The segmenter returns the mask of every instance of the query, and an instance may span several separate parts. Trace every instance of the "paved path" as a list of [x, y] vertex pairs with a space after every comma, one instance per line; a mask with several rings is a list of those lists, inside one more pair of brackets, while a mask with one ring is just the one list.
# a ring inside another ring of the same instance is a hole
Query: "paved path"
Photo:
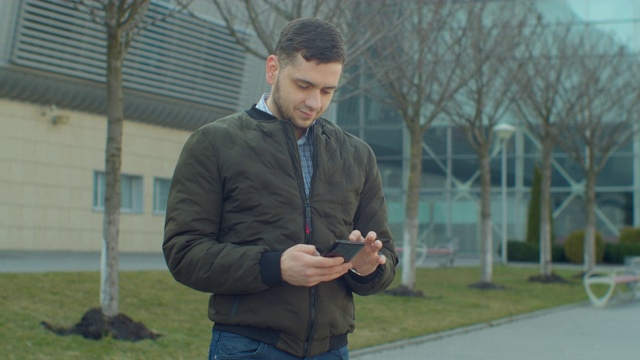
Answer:
[[394, 344], [352, 352], [351, 360], [379, 360], [386, 359], [409, 360], [439, 359], [464, 360], [543, 360], [599, 360], [603, 359], [632, 360], [640, 359], [640, 301], [631, 302], [619, 302], [603, 309], [594, 307], [587, 303], [555, 309], [505, 320], [501, 323], [492, 325], [477, 325], [421, 338], [402, 341]]
[[[100, 252], [82, 252], [60, 251], [49, 252], [45, 251], [6, 251], [0, 251], [0, 273], [12, 272], [23, 273], [55, 271], [98, 271], [100, 267]], [[166, 270], [167, 268], [163, 255], [160, 252], [156, 253], [119, 253], [119, 263], [120, 269], [125, 271], [146, 270]], [[477, 266], [479, 263], [479, 259], [469, 258], [461, 258], [456, 261], [455, 266]], [[437, 260], [428, 260], [422, 267], [435, 267], [440, 265]]]
[[[100, 254], [96, 252], [55, 252], [33, 251], [0, 251], [0, 273], [12, 272], [15, 273], [24, 273], [58, 271], [99, 271], [100, 267]], [[119, 256], [119, 268], [123, 271], [148, 270], [166, 270], [167, 266], [161, 253], [121, 253]]]

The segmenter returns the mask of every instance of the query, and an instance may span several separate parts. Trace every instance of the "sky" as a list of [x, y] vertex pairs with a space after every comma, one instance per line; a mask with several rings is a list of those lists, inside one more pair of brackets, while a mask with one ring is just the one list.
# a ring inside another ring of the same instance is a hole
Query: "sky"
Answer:
[[578, 16], [586, 21], [606, 22], [597, 26], [605, 30], [614, 32], [620, 41], [628, 45], [636, 51], [640, 51], [640, 0], [565, 0]]

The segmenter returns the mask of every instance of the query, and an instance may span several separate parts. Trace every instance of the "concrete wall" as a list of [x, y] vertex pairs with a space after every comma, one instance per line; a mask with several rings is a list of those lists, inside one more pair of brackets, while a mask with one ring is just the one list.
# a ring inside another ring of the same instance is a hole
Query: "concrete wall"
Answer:
[[[92, 114], [59, 109], [54, 113], [47, 112], [48, 106], [24, 103], [0, 99], [0, 220], [0, 249], [45, 250], [100, 251], [102, 244], [102, 211], [93, 209], [93, 173], [104, 170], [106, 132], [106, 118]], [[153, 211], [154, 177], [170, 179], [180, 151], [190, 132], [126, 121], [124, 125], [122, 172], [143, 177], [143, 204], [142, 213], [123, 213], [121, 217], [120, 238], [120, 250], [124, 252], [157, 252], [161, 250], [164, 216]], [[53, 115], [67, 116], [68, 123], [52, 124], [51, 119]]]

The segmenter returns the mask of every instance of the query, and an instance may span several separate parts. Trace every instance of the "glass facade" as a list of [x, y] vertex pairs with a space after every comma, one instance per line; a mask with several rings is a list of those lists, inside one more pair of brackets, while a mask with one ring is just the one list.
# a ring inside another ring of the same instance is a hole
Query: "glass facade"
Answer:
[[[462, 130], [448, 123], [436, 123], [426, 133], [423, 140], [423, 171], [419, 210], [420, 228], [419, 240], [431, 245], [452, 237], [458, 238], [461, 253], [476, 254], [480, 252], [480, 226], [479, 222], [480, 188], [478, 157], [469, 144]], [[407, 146], [409, 139], [402, 119], [397, 112], [365, 96], [350, 97], [338, 105], [336, 117], [343, 128], [367, 141], [376, 153], [388, 203], [390, 223], [397, 239], [402, 239], [406, 181], [408, 170]], [[507, 239], [522, 240], [526, 237], [526, 224], [533, 170], [540, 159], [541, 146], [534, 136], [528, 132], [515, 116], [510, 116], [507, 122], [516, 125], [516, 131], [506, 145], [506, 168], [501, 167], [502, 144], [496, 139], [491, 151], [491, 208], [495, 245], [496, 251], [502, 238], [502, 171], [506, 171]], [[596, 228], [606, 239], [614, 240], [624, 226], [640, 226], [640, 138], [636, 135], [634, 139], [614, 152], [596, 178]], [[553, 155], [551, 196], [555, 239], [561, 239], [573, 231], [585, 226], [585, 207], [584, 198], [585, 174], [581, 167], [566, 151], [556, 147]], [[574, 21], [592, 23], [597, 29], [616, 32], [616, 38], [638, 53], [640, 41], [640, 2], [629, 0], [605, 1], [574, 0], [566, 2], [580, 19]], [[547, 4], [547, 11], [553, 11], [554, 7]]]

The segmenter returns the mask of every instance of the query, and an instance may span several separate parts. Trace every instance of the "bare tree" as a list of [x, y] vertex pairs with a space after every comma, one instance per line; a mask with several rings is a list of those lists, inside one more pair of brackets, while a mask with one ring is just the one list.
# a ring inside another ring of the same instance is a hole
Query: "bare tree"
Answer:
[[[264, 0], [260, 1], [244, 0], [212, 0], [224, 22], [227, 29], [238, 44], [250, 54], [259, 59], [266, 59], [269, 55], [274, 53], [280, 29], [288, 22], [300, 18], [318, 18], [329, 22], [338, 28], [345, 38], [345, 46], [348, 53], [347, 60], [341, 79], [340, 91], [334, 97], [333, 102], [339, 102], [360, 93], [362, 89], [367, 87], [362, 85], [346, 87], [352, 80], [360, 78], [360, 66], [353, 67], [349, 66], [382, 37], [398, 30], [401, 19], [396, 19], [395, 23], [387, 21], [385, 29], [367, 27], [366, 24], [377, 23], [379, 18], [387, 15], [386, 10], [393, 0], [379, 0], [375, 1], [361, 0]], [[344, 92], [347, 87], [350, 92]]]
[[455, 101], [448, 104], [447, 108], [453, 123], [463, 128], [469, 142], [477, 154], [479, 163], [481, 192], [480, 212], [481, 242], [481, 281], [473, 285], [482, 288], [493, 288], [492, 280], [493, 268], [493, 232], [490, 206], [491, 202], [491, 182], [490, 151], [494, 141], [494, 127], [509, 111], [513, 103], [514, 83], [510, 75], [521, 70], [525, 60], [517, 54], [521, 53], [520, 47], [527, 38], [525, 34], [532, 31], [534, 23], [531, 19], [531, 10], [526, 3], [516, 2], [468, 2], [465, 8], [464, 20], [471, 28], [466, 39], [466, 50], [463, 65], [469, 67], [474, 76], [455, 97]]
[[368, 95], [397, 110], [404, 122], [409, 136], [409, 173], [406, 196], [403, 245], [402, 286], [406, 291], [414, 292], [416, 277], [416, 250], [419, 227], [419, 205], [422, 170], [424, 134], [436, 120], [444, 116], [443, 108], [469, 79], [470, 75], [459, 72], [463, 49], [463, 39], [468, 36], [469, 28], [459, 17], [461, 6], [454, 2], [443, 0], [413, 0], [403, 2], [384, 11], [387, 15], [378, 22], [367, 23], [368, 32], [382, 32], [388, 27], [402, 19], [400, 31], [388, 34], [374, 45], [369, 51], [363, 54], [370, 76], [376, 79], [378, 92], [367, 92]]
[[119, 277], [118, 270], [118, 254], [121, 190], [120, 183], [121, 171], [123, 122], [123, 112], [124, 106], [122, 70], [126, 55], [132, 41], [143, 29], [158, 21], [161, 21], [188, 6], [192, 0], [176, 0], [179, 7], [174, 10], [168, 10], [164, 16], [152, 18], [146, 15], [152, 0], [68, 0], [78, 10], [90, 14], [94, 22], [104, 26], [106, 38], [107, 132], [105, 159], [105, 194], [103, 224], [103, 245], [101, 261], [101, 275], [100, 298], [101, 309], [105, 316], [112, 317], [118, 314]]
[[595, 244], [596, 226], [595, 210], [596, 202], [595, 189], [596, 177], [605, 166], [612, 153], [633, 139], [638, 132], [638, 115], [640, 111], [639, 64], [636, 56], [629, 54], [626, 48], [604, 34], [589, 31], [588, 27], [584, 33], [588, 41], [582, 49], [578, 49], [575, 54], [578, 59], [572, 81], [575, 88], [574, 95], [577, 101], [577, 114], [570, 118], [563, 132], [570, 135], [559, 143], [581, 167], [585, 175], [585, 201], [586, 223], [584, 246], [584, 271], [590, 271], [596, 263]]
[[523, 55], [527, 61], [524, 67], [513, 76], [517, 86], [516, 108], [520, 119], [531, 134], [537, 139], [541, 146], [541, 168], [542, 176], [540, 196], [540, 280], [544, 282], [554, 279], [552, 268], [552, 258], [551, 197], [550, 193], [552, 174], [552, 155], [561, 135], [557, 130], [565, 127], [568, 120], [576, 116], [578, 98], [574, 91], [572, 80], [574, 74], [573, 70], [578, 59], [574, 52], [583, 45], [584, 36], [576, 38], [574, 28], [571, 23], [544, 25], [537, 31], [529, 32]]

